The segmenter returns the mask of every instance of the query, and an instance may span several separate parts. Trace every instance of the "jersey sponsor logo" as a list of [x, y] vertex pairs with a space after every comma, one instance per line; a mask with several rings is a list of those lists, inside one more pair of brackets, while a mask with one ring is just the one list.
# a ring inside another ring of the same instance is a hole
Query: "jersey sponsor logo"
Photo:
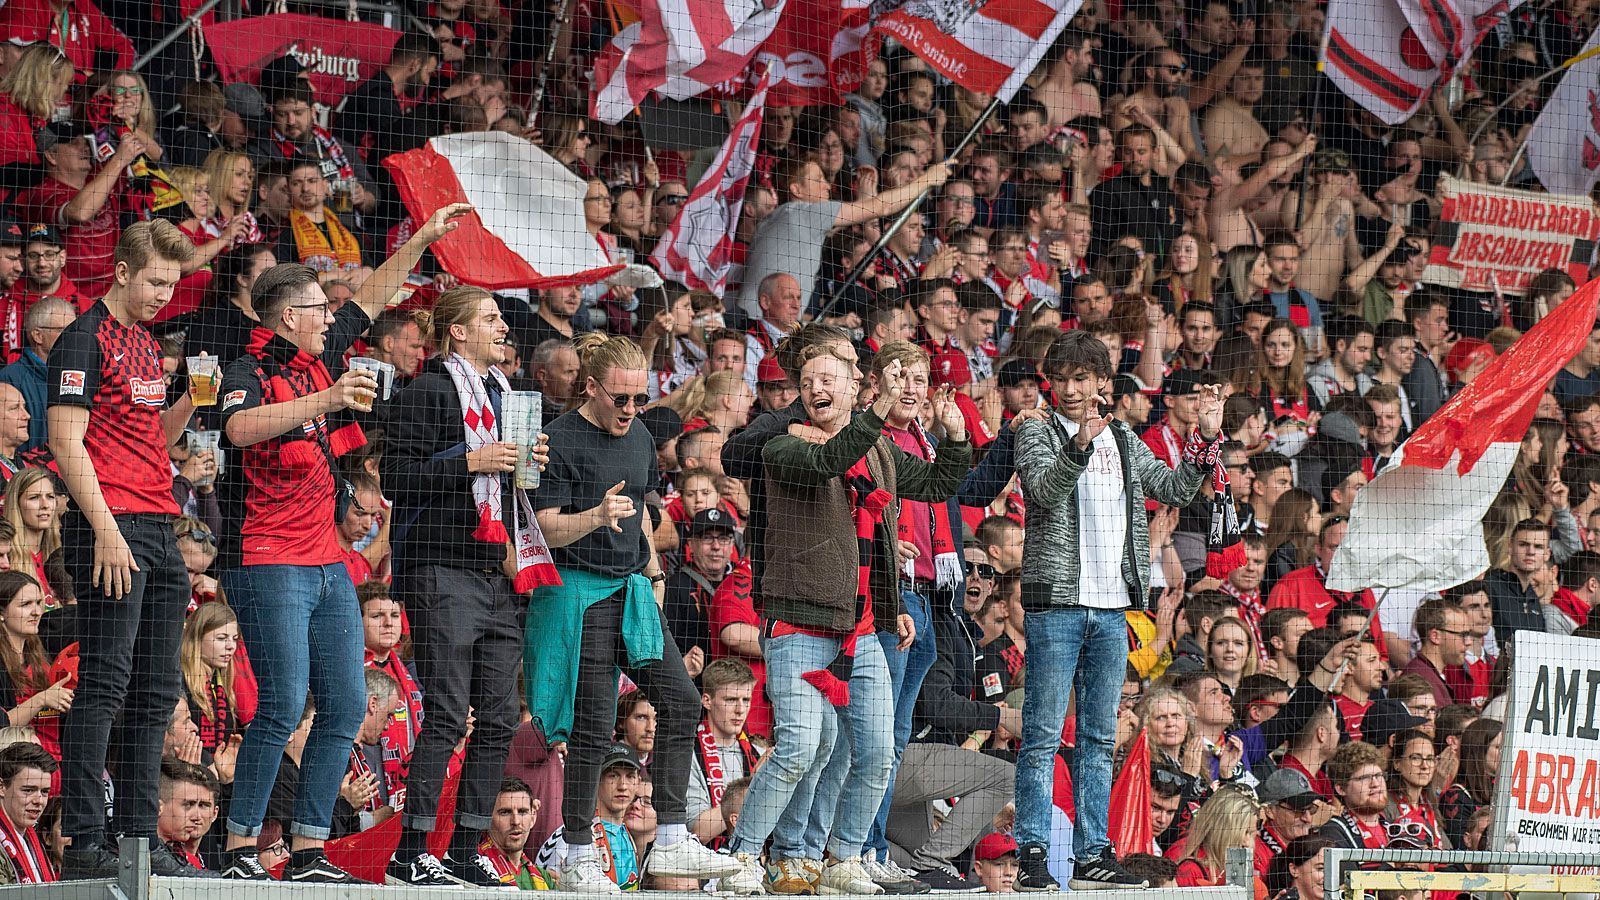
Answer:
[[246, 390], [236, 390], [225, 395], [223, 405], [224, 410], [230, 409], [242, 403], [246, 400], [247, 394]]
[[982, 681], [985, 697], [992, 696], [1002, 693], [1003, 687], [1000, 674], [992, 672], [986, 674]]
[[131, 401], [136, 404], [161, 408], [165, 406], [166, 396], [166, 388], [164, 380], [160, 379], [148, 380], [130, 376], [129, 381], [130, 397]]
[[58, 389], [60, 394], [64, 396], [70, 395], [83, 396], [86, 382], [85, 372], [81, 370], [62, 370], [60, 377]]

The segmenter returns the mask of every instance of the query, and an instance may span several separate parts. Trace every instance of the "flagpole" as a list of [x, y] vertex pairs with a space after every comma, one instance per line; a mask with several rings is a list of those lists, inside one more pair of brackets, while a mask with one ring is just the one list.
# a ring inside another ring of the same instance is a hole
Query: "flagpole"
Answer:
[[[871, 249], [858, 260], [847, 277], [837, 283], [831, 295], [815, 316], [817, 320], [824, 318], [843, 295], [844, 291], [860, 277], [870, 263], [886, 246], [888, 242], [905, 224], [931, 192], [931, 187], [925, 189], [906, 206], [889, 228], [885, 229]], [[990, 103], [951, 152], [947, 161], [952, 164], [975, 138], [989, 119], [1002, 104], [997, 95]]]
[[[1539, 75], [1510, 93], [1507, 97], [1494, 107], [1473, 132], [1469, 139], [1469, 144], [1475, 148], [1484, 131], [1498, 119], [1498, 114], [1513, 101], [1529, 90], [1537, 87], [1552, 76], [1563, 73], [1579, 63], [1600, 55], [1600, 46], [1596, 46], [1580, 53]], [[1525, 149], [1527, 141], [1524, 141], [1517, 149], [1501, 185], [1505, 184], [1513, 172]]]
[[[1308, 132], [1315, 133], [1319, 126], [1317, 118], [1321, 110], [1321, 101], [1325, 86], [1329, 84], [1325, 74], [1325, 61], [1331, 33], [1331, 25], [1325, 23], [1324, 35], [1316, 64], [1317, 80], [1308, 121]], [[1310, 165], [1304, 166], [1302, 170], [1296, 214], [1295, 230], [1302, 229], [1307, 212], [1306, 203], [1309, 184], [1311, 180], [1314, 161]]]
[[526, 128], [532, 129], [536, 124], [539, 115], [542, 98], [545, 93], [550, 70], [560, 41], [570, 20], [569, 11], [571, 0], [560, 0], [551, 32], [551, 38], [545, 54], [545, 58], [538, 75], [535, 88], [527, 110]]

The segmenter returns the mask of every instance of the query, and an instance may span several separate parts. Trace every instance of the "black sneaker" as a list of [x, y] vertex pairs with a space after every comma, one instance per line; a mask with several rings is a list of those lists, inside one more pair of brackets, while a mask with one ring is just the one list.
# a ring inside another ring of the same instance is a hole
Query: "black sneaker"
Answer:
[[1069, 881], [1069, 887], [1074, 890], [1138, 889], [1148, 887], [1147, 881], [1130, 874], [1120, 865], [1112, 851], [1106, 850], [1099, 859], [1075, 862], [1073, 874]]
[[61, 880], [68, 881], [98, 879], [114, 879], [118, 877], [119, 865], [118, 856], [103, 844], [88, 843], [81, 847], [69, 847], [64, 854], [60, 875]]
[[221, 871], [223, 877], [236, 880], [269, 881], [276, 881], [260, 862], [259, 852], [253, 848], [246, 847], [224, 852], [222, 857], [225, 864]]
[[460, 887], [462, 882], [452, 877], [437, 857], [429, 853], [423, 853], [405, 864], [397, 859], [392, 859], [386, 869], [386, 883], [396, 885], [409, 885], [423, 887]]
[[984, 891], [983, 885], [961, 876], [951, 865], [940, 865], [928, 869], [919, 871], [916, 876], [917, 880], [927, 885], [931, 893], [975, 893]]
[[318, 851], [301, 864], [286, 866], [283, 875], [283, 881], [287, 883], [303, 883], [346, 884], [361, 883], [357, 878], [329, 861], [324, 852]]
[[516, 885], [503, 882], [493, 864], [488, 858], [478, 853], [473, 853], [470, 858], [462, 861], [456, 861], [447, 853], [442, 863], [450, 876], [469, 887], [514, 890], [518, 889]]
[[1048, 865], [1048, 852], [1044, 846], [1036, 844], [1024, 844], [1019, 849], [1019, 871], [1015, 881], [1015, 889], [1020, 892], [1035, 892], [1060, 891], [1059, 882], [1050, 873]]
[[218, 879], [223, 877], [222, 873], [195, 867], [178, 856], [166, 843], [152, 839], [150, 853], [150, 867], [152, 875], [168, 877]]

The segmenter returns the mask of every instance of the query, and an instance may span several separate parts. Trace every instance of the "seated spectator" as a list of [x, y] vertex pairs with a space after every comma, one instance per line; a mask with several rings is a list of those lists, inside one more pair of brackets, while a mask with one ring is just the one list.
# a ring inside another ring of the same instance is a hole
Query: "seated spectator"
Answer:
[[1433, 787], [1438, 758], [1431, 736], [1418, 729], [1408, 729], [1393, 736], [1387, 774], [1389, 785], [1389, 803], [1384, 814], [1393, 822], [1411, 822], [1424, 827], [1431, 844], [1424, 849], [1450, 849], [1445, 832], [1443, 820], [1438, 811], [1437, 792]]
[[348, 770], [340, 786], [339, 799], [334, 805], [332, 836], [337, 837], [365, 831], [396, 814], [396, 798], [391, 796], [384, 774], [384, 753], [381, 741], [392, 720], [400, 700], [398, 683], [386, 673], [376, 668], [366, 668], [365, 673], [365, 716], [361, 723], [349, 757]]
[[363, 622], [366, 666], [383, 671], [396, 681], [399, 689], [394, 715], [385, 729], [380, 742], [383, 752], [384, 770], [391, 796], [401, 797], [410, 759], [422, 722], [422, 693], [412, 666], [408, 661], [402, 659], [399, 650], [403, 640], [404, 612], [399, 603], [391, 597], [387, 586], [379, 582], [369, 582], [357, 590]]
[[191, 583], [191, 597], [189, 613], [193, 613], [200, 605], [217, 600], [218, 580], [210, 573], [218, 555], [217, 539], [211, 529], [203, 522], [193, 516], [181, 516], [174, 520], [174, 531], [177, 536], [177, 545]]
[[275, 160], [306, 161], [313, 163], [324, 180], [323, 198], [331, 194], [339, 211], [354, 210], [369, 214], [374, 211], [376, 199], [372, 192], [373, 182], [361, 157], [342, 141], [314, 122], [314, 97], [308, 83], [300, 79], [296, 79], [270, 92], [269, 98], [272, 126], [268, 134], [251, 144], [247, 151], [258, 167]]
[[532, 796], [531, 790], [526, 783], [514, 777], [508, 777], [502, 784], [494, 802], [492, 818], [478, 852], [493, 864], [503, 884], [515, 886], [518, 890], [549, 890], [554, 880], [552, 875], [538, 866], [533, 857], [525, 852], [540, 811], [540, 802]]
[[[643, 766], [630, 746], [614, 744], [601, 763], [593, 831], [599, 863], [606, 877], [622, 890], [638, 890], [642, 880], [642, 859], [634, 840], [626, 826], [626, 818], [638, 792]], [[567, 852], [564, 826], [555, 831], [539, 849], [536, 862], [544, 871], [558, 870]]]
[[1294, 841], [1311, 833], [1323, 805], [1331, 802], [1331, 798], [1317, 793], [1303, 773], [1295, 769], [1280, 768], [1265, 779], [1255, 792], [1265, 811], [1265, 820], [1259, 828], [1254, 855], [1255, 872], [1271, 889], [1270, 873], [1274, 858]]
[[694, 765], [690, 774], [686, 810], [690, 829], [701, 842], [709, 846], [725, 835], [722, 802], [728, 785], [753, 773], [761, 754], [744, 729], [750, 708], [755, 679], [748, 666], [734, 658], [723, 658], [709, 663], [701, 676], [702, 702], [707, 714], [697, 728]]
[[[70, 60], [55, 46], [44, 40], [34, 39], [30, 42], [8, 27], [13, 43], [24, 41], [23, 49], [0, 80], [0, 166], [7, 176], [0, 183], [0, 189], [15, 189], [26, 177], [27, 167], [37, 167], [41, 161], [34, 134], [52, 119], [73, 83], [74, 71]], [[8, 18], [15, 13], [7, 7], [0, 14], [0, 18]]]
[[1312, 900], [1323, 896], [1325, 891], [1325, 871], [1322, 852], [1334, 843], [1320, 834], [1309, 834], [1294, 840], [1280, 853], [1275, 856], [1266, 882], [1274, 900]]
[[[1177, 886], [1182, 887], [1216, 886], [1228, 883], [1224, 868], [1228, 850], [1235, 848], [1252, 848], [1256, 839], [1259, 815], [1257, 802], [1245, 789], [1230, 786], [1220, 789], [1204, 802], [1196, 812], [1183, 841], [1167, 853], [1169, 859], [1178, 859]], [[1264, 894], [1264, 884], [1256, 891], [1257, 897]]]
[[1157, 855], [1133, 853], [1121, 856], [1120, 861], [1126, 870], [1135, 877], [1145, 880], [1151, 888], [1164, 889], [1177, 887], [1177, 865], [1172, 861]]
[[38, 831], [52, 793], [52, 777], [60, 767], [55, 759], [39, 745], [23, 742], [0, 749], [0, 885], [53, 883], [58, 879], [56, 862]]
[[[22, 453], [29, 440], [29, 431], [33, 417], [27, 406], [24, 394], [14, 385], [0, 381], [0, 474], [7, 483], [28, 466], [28, 460]], [[8, 366], [0, 375], [12, 368]], [[43, 384], [38, 387], [43, 391]]]
[[321, 273], [340, 271], [353, 273], [365, 266], [360, 236], [352, 230], [352, 223], [330, 207], [330, 185], [316, 159], [295, 158], [288, 164], [288, 192], [290, 208], [287, 214], [287, 226], [281, 234], [276, 254], [280, 260], [302, 263]]
[[65, 677], [53, 681], [50, 660], [40, 637], [40, 624], [45, 612], [43, 594], [36, 579], [21, 571], [7, 571], [0, 574], [0, 679], [0, 709], [6, 712], [6, 725], [32, 727], [40, 744], [54, 756], [60, 757], [59, 733], [61, 716], [70, 709], [74, 691], [65, 685], [70, 680]]
[[99, 297], [112, 285], [112, 255], [118, 241], [121, 216], [134, 213], [123, 173], [144, 150], [143, 142], [136, 135], [119, 142], [113, 157], [96, 166], [86, 137], [70, 133], [67, 125], [55, 125], [38, 131], [36, 144], [44, 164], [44, 176], [38, 184], [13, 196], [12, 204], [18, 215], [29, 221], [48, 224], [61, 228], [67, 252], [65, 274], [85, 297]]
[[1343, 806], [1343, 811], [1323, 825], [1319, 833], [1331, 840], [1333, 846], [1356, 849], [1383, 849], [1389, 845], [1388, 821], [1384, 814], [1388, 801], [1382, 754], [1375, 746], [1359, 741], [1353, 741], [1340, 747], [1327, 762], [1328, 775], [1336, 797]]
[[1291, 607], [1268, 610], [1262, 617], [1258, 628], [1262, 643], [1262, 670], [1270, 672], [1293, 688], [1302, 677], [1297, 664], [1298, 645], [1301, 637], [1312, 628], [1308, 614], [1303, 610]]
[[649, 766], [656, 742], [657, 717], [655, 708], [642, 689], [633, 689], [618, 696], [615, 728], [613, 740], [630, 748], [634, 753], [641, 767]]
[[[18, 451], [31, 451], [45, 447], [47, 426], [46, 405], [46, 360], [62, 332], [77, 316], [68, 300], [52, 296], [37, 298], [21, 318], [23, 344], [17, 359], [0, 371], [0, 384], [10, 385], [21, 394], [28, 419], [26, 440], [15, 449], [0, 443], [0, 456], [7, 460], [13, 459]], [[34, 249], [29, 254], [50, 252]]]
[[157, 838], [166, 844], [174, 854], [198, 870], [207, 869], [199, 852], [200, 839], [207, 834], [218, 816], [218, 800], [220, 785], [213, 774], [202, 766], [168, 757], [162, 760], [161, 765]]
[[[9, 556], [12, 571], [30, 572], [43, 591], [46, 612], [65, 604], [71, 597], [71, 591], [60, 577], [51, 578], [53, 567], [60, 565], [63, 546], [56, 481], [48, 470], [30, 467], [19, 472], [7, 482], [4, 497], [4, 518], [15, 529]], [[63, 587], [63, 592], [57, 592], [56, 585]]]
[[237, 617], [225, 602], [206, 603], [190, 615], [186, 623], [180, 648], [180, 666], [187, 691], [189, 706], [199, 728], [202, 746], [210, 752], [238, 740], [255, 713], [254, 702], [243, 703], [235, 690], [235, 662], [240, 641]]
[[994, 832], [979, 840], [973, 851], [973, 877], [982, 884], [985, 893], [1015, 893], [1015, 880], [1018, 869], [1018, 848], [1016, 842], [1009, 834]]

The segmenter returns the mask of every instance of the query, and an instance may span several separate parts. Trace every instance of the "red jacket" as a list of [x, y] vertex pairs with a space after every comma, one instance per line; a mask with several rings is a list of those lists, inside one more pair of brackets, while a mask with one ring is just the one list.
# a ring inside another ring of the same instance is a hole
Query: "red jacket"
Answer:
[[49, 0], [9, 0], [0, 10], [0, 33], [28, 41], [46, 41], [61, 48], [73, 64], [76, 71], [76, 80], [81, 83], [96, 70], [96, 57], [102, 51], [112, 54], [110, 69], [129, 69], [135, 58], [134, 48], [128, 37], [89, 0], [66, 0], [64, 16], [54, 8]]
[[[1326, 627], [1329, 614], [1339, 600], [1327, 589], [1314, 561], [1313, 565], [1291, 571], [1274, 586], [1267, 604], [1267, 609], [1296, 608], [1305, 610], [1314, 628]], [[1387, 661], [1388, 653], [1379, 616], [1374, 614], [1372, 622], [1373, 637], [1380, 658]], [[1357, 600], [1365, 609], [1372, 610], [1376, 602], [1373, 592], [1369, 589], [1345, 598]]]

